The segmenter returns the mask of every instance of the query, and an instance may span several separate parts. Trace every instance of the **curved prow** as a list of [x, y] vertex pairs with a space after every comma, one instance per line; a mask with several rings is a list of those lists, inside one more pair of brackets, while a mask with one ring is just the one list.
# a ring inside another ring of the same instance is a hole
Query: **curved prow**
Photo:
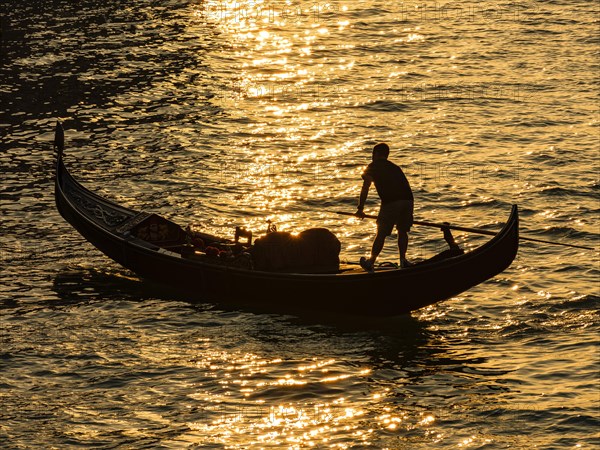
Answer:
[[57, 153], [57, 161], [61, 161], [64, 150], [64, 130], [62, 125], [60, 121], [57, 122], [55, 129], [54, 147]]

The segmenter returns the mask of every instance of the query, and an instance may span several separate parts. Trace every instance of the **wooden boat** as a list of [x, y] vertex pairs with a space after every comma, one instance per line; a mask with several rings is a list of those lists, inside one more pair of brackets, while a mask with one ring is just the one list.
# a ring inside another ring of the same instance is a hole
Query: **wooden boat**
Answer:
[[[58, 211], [84, 238], [110, 258], [142, 278], [170, 286], [180, 291], [184, 289], [190, 299], [276, 312], [306, 311], [377, 316], [387, 316], [403, 314], [454, 296], [497, 275], [510, 266], [517, 253], [519, 236], [517, 205], [513, 206], [508, 220], [501, 231], [485, 244], [464, 254], [439, 261], [427, 261], [405, 269], [391, 269], [368, 273], [356, 268], [341, 266], [336, 273], [291, 273], [269, 272], [215, 263], [206, 258], [194, 258], [180, 250], [185, 240], [185, 231], [176, 224], [160, 216], [123, 207], [88, 190], [75, 180], [64, 165], [63, 159], [64, 139], [62, 128], [58, 123], [56, 136], [57, 158], [55, 185], [55, 198]], [[130, 233], [139, 224], [148, 224], [146, 234]], [[204, 233], [205, 240], [225, 243], [230, 241]]]

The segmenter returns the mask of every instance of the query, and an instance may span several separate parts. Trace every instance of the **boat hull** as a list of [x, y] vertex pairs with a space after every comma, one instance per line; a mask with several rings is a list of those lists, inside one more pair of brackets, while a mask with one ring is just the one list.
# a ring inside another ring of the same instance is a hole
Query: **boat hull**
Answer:
[[171, 286], [179, 291], [184, 291], [191, 301], [220, 302], [235, 306], [247, 306], [263, 310], [289, 312], [304, 310], [375, 316], [384, 316], [404, 314], [454, 296], [493, 277], [510, 266], [518, 251], [518, 211], [515, 205], [505, 226], [496, 236], [482, 246], [463, 255], [436, 262], [420, 264], [406, 269], [377, 271], [372, 274], [354, 271], [349, 273], [325, 274], [273, 273], [212, 264], [188, 258], [117, 231], [119, 225], [136, 216], [140, 212], [122, 207], [89, 191], [75, 180], [66, 168], [60, 151], [58, 157], [55, 188], [56, 205], [59, 212], [86, 240], [111, 259], [145, 279]]

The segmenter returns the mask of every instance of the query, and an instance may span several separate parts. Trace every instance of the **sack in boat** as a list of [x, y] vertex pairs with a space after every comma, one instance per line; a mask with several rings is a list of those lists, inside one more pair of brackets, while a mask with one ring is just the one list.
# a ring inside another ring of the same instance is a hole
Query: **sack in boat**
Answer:
[[292, 270], [315, 271], [336, 271], [339, 267], [339, 255], [341, 248], [341, 243], [333, 233], [323, 228], [314, 228], [306, 230], [295, 236], [287, 232], [272, 232], [256, 240], [251, 252], [255, 269], [270, 271]]

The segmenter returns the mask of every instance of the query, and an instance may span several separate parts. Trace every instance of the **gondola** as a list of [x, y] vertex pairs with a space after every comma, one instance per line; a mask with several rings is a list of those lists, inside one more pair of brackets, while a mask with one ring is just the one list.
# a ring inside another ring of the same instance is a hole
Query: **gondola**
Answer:
[[[250, 267], [238, 267], [206, 258], [194, 258], [185, 248], [186, 231], [178, 225], [158, 215], [123, 207], [88, 190], [73, 178], [63, 163], [64, 137], [60, 122], [57, 126], [55, 145], [57, 152], [55, 184], [55, 198], [58, 211], [85, 239], [107, 256], [143, 279], [186, 292], [190, 300], [277, 312], [303, 311], [370, 316], [389, 316], [405, 314], [457, 295], [497, 275], [510, 266], [518, 251], [519, 223], [517, 206], [513, 205], [510, 217], [502, 229], [485, 244], [461, 255], [439, 260], [430, 260], [407, 268], [380, 270], [368, 274], [355, 266], [341, 265], [334, 273], [303, 273], [257, 270]], [[149, 224], [155, 232], [146, 235], [132, 232], [142, 224]], [[204, 239], [227, 245], [230, 240], [207, 234], [200, 234]]]

